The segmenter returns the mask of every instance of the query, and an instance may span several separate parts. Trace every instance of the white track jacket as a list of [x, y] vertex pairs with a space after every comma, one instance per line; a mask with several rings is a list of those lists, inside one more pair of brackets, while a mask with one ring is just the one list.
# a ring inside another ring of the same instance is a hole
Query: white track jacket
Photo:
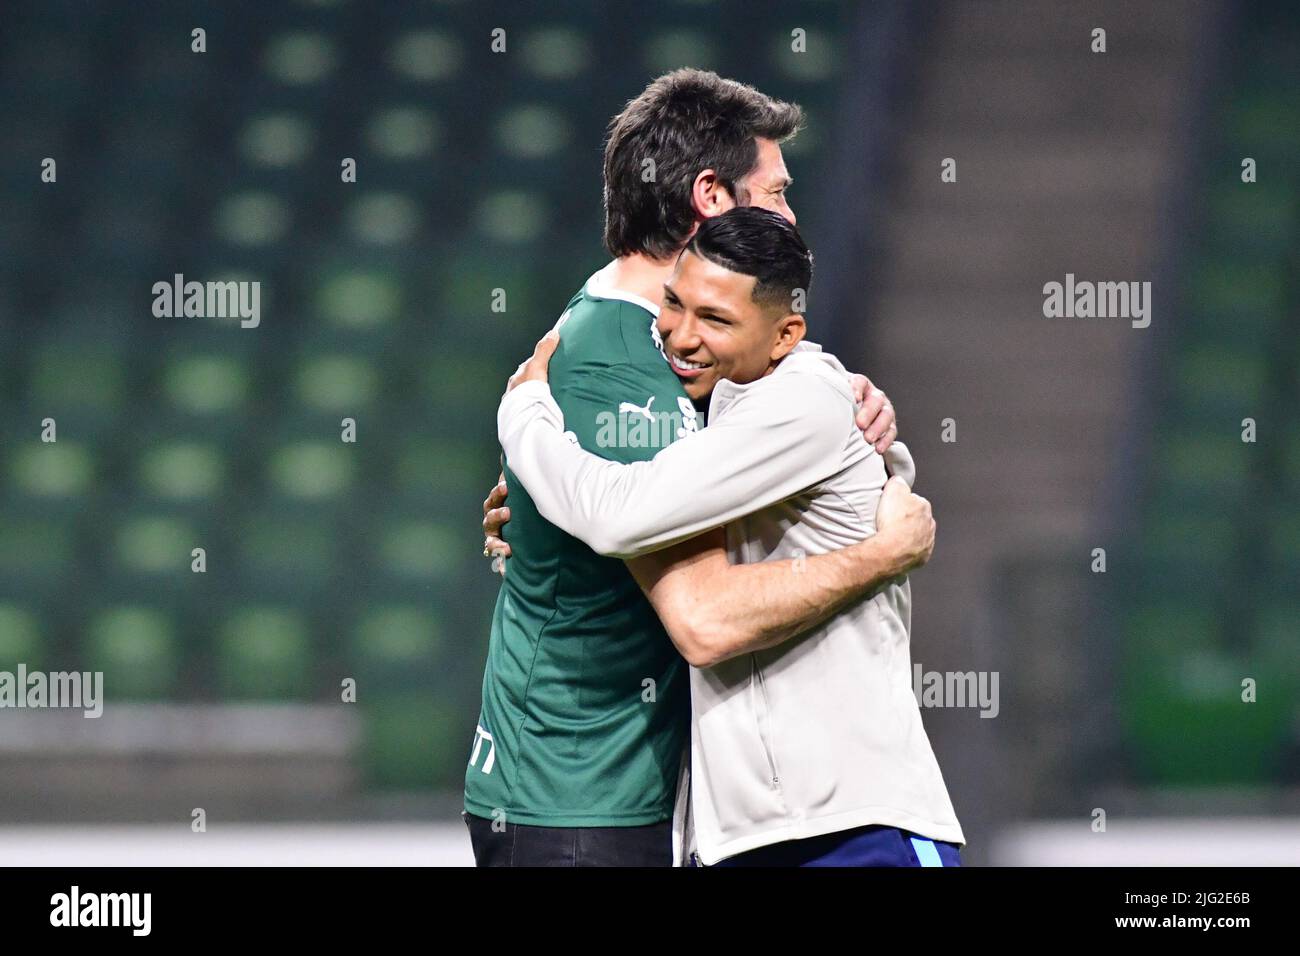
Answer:
[[[891, 580], [821, 624], [776, 647], [744, 655], [707, 669], [691, 668], [692, 728], [689, 772], [683, 772], [676, 823], [678, 863], [691, 848], [705, 865], [756, 847], [874, 824], [895, 826], [929, 838], [963, 845], [965, 841], [925, 730], [912, 685], [909, 584], [905, 576]], [[876, 508], [887, 477], [886, 465], [854, 424], [855, 405], [842, 365], [815, 346], [803, 346], [786, 357], [768, 376], [748, 384], [718, 383], [711, 398], [706, 428], [661, 450], [652, 461], [627, 464], [605, 461], [565, 439], [563, 418], [545, 383], [525, 383], [507, 394], [498, 411], [498, 433], [507, 460], [545, 518], [602, 553], [628, 559], [724, 524], [732, 563], [794, 558], [837, 550], [874, 534]], [[911, 454], [896, 441], [887, 452], [891, 472], [913, 483]]]

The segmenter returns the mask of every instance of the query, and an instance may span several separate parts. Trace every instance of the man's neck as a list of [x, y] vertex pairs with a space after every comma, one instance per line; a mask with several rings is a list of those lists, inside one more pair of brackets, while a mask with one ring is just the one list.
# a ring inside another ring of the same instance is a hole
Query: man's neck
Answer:
[[609, 285], [618, 290], [636, 295], [655, 303], [660, 302], [663, 296], [663, 285], [671, 276], [676, 264], [676, 255], [663, 259], [654, 259], [642, 253], [634, 253], [614, 260], [607, 275]]

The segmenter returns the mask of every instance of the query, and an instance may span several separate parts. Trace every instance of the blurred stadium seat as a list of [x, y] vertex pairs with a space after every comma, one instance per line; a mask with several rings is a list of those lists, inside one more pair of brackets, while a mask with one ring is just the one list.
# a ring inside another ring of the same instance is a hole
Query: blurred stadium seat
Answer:
[[[109, 674], [115, 696], [155, 700], [335, 699], [341, 677], [353, 675], [376, 748], [367, 766], [376, 787], [455, 783], [470, 743], [495, 580], [478, 554], [479, 504], [499, 470], [493, 416], [505, 379], [588, 274], [602, 264], [599, 149], [609, 117], [656, 72], [684, 64], [709, 65], [819, 110], [833, 102], [838, 59], [831, 53], [845, 6], [814, 3], [799, 22], [822, 37], [811, 58], [792, 57], [784, 8], [768, 2], [746, 8], [746, 44], [719, 44], [700, 28], [692, 5], [672, 5], [649, 33], [633, 17], [593, 3], [533, 10], [509, 29], [510, 57], [493, 56], [472, 4], [232, 3], [220, 7], [55, 3], [0, 43], [5, 98], [20, 110], [1, 116], [6, 215], [0, 218], [0, 300], [55, 319], [41, 339], [0, 324], [6, 394], [15, 401], [0, 452], [0, 662], [42, 658], [57, 633]], [[263, 323], [243, 330], [236, 319], [155, 319], [148, 289], [179, 272], [189, 280], [260, 279]], [[49, 623], [50, 602], [79, 577], [96, 582], [85, 608]], [[46, 154], [59, 158], [59, 189], [35, 193], [33, 169]], [[207, 54], [188, 51], [193, 26], [207, 29]], [[40, 419], [57, 420], [57, 444], [39, 442]], [[446, 662], [439, 648], [454, 634], [464, 661]], [[339, 182], [344, 156], [358, 161], [356, 184]], [[190, 572], [194, 547], [205, 548], [207, 573]], [[356, 443], [340, 442], [343, 418], [356, 420]], [[505, 290], [505, 312], [492, 310], [494, 289]], [[70, 17], [96, 29], [60, 30]]]
[[[1135, 778], [1149, 784], [1175, 786], [1240, 786], [1284, 779], [1295, 748], [1300, 680], [1296, 643], [1300, 617], [1288, 597], [1300, 572], [1300, 497], [1297, 493], [1294, 428], [1300, 344], [1295, 318], [1300, 309], [1300, 208], [1300, 172], [1295, 163], [1300, 86], [1281, 66], [1294, 54], [1300, 19], [1282, 4], [1250, 3], [1242, 6], [1226, 82], [1212, 107], [1215, 124], [1203, 131], [1206, 179], [1197, 185], [1201, 227], [1186, 264], [1180, 321], [1163, 365], [1169, 385], [1158, 418], [1146, 480], [1141, 557], [1131, 571], [1120, 712]], [[1240, 182], [1242, 157], [1250, 157], [1270, 172], [1251, 185]], [[1258, 681], [1257, 700], [1247, 708], [1239, 706], [1245, 677]], [[1256, 440], [1244, 441], [1245, 419], [1255, 422]]]

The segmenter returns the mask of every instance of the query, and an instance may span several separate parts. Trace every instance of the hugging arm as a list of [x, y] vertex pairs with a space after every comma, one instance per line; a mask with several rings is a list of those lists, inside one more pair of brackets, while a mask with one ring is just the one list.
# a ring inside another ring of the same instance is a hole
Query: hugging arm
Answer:
[[781, 383], [737, 398], [727, 414], [698, 433], [672, 443], [649, 459], [626, 464], [599, 458], [563, 438], [564, 417], [544, 382], [525, 382], [507, 393], [498, 411], [498, 435], [512, 471], [522, 481], [543, 517], [603, 555], [630, 558], [676, 543], [797, 494], [838, 470], [853, 411], [829, 383], [803, 377], [803, 381]]
[[627, 561], [627, 566], [651, 602], [679, 652], [693, 666], [708, 667], [742, 654], [772, 647], [825, 620], [853, 600], [927, 560], [934, 544], [934, 526], [928, 501], [911, 493], [902, 479], [892, 478], [887, 482], [877, 514], [878, 533], [858, 543], [830, 553], [750, 564], [729, 564], [725, 548], [725, 531], [718, 528], [679, 544]]
[[[866, 441], [885, 457], [891, 473], [902, 475], [911, 485], [912, 475], [910, 456], [904, 447], [892, 448], [898, 432], [895, 412], [887, 396], [864, 375], [850, 374], [838, 360], [830, 355], [826, 356], [846, 379], [853, 395], [856, 409], [855, 423]], [[503, 536], [503, 527], [510, 515], [506, 499], [507, 489], [503, 473], [483, 504], [484, 557], [493, 556], [493, 568], [504, 575], [504, 558], [510, 556], [511, 548]], [[533, 356], [519, 367], [510, 382], [512, 388], [527, 381], [547, 383], [547, 366], [558, 342], [558, 327], [539, 342]], [[796, 346], [794, 351], [822, 351], [820, 346], [804, 340]], [[553, 411], [555, 420], [562, 421], [558, 408]]]
[[[927, 560], [933, 547], [934, 526], [928, 501], [912, 494], [902, 477], [887, 481], [877, 509], [875, 536], [838, 551], [794, 559], [733, 565], [728, 561], [721, 524], [790, 497], [839, 470], [853, 415], [837, 388], [817, 380], [766, 383], [768, 387], [740, 396], [714, 424], [645, 460], [625, 461], [646, 451], [603, 449], [624, 463], [597, 458], [564, 436], [564, 416], [548, 389], [544, 364], [555, 343], [542, 340], [533, 358], [513, 377], [498, 414], [498, 432], [508, 460], [544, 517], [599, 552], [628, 558], [629, 569], [651, 601], [678, 649], [692, 665], [706, 666], [779, 643], [829, 617], [849, 601]], [[608, 407], [608, 394], [622, 394], [628, 383], [610, 378], [586, 396], [568, 395], [570, 414], [585, 419]], [[896, 470], [911, 474], [910, 455], [896, 442], [888, 451]]]

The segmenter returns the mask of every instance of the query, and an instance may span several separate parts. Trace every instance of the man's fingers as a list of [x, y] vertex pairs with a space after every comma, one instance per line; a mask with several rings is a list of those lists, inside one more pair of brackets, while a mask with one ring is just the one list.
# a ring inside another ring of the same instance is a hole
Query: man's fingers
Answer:
[[486, 514], [489, 510], [501, 507], [507, 498], [508, 490], [504, 480], [498, 483], [492, 490], [487, 498], [484, 502], [484, 513]]
[[871, 389], [863, 401], [855, 416], [858, 427], [863, 430], [867, 441], [874, 442], [887, 427], [891, 418], [881, 423], [880, 416], [882, 411], [888, 403], [884, 393], [878, 389]]
[[504, 558], [509, 557], [511, 553], [510, 545], [500, 536], [501, 528], [509, 519], [509, 508], [504, 506], [508, 491], [503, 470], [499, 475], [497, 484], [493, 487], [483, 504], [484, 556], [492, 558], [492, 570], [504, 576], [505, 572]]
[[873, 446], [878, 453], [883, 455], [896, 439], [898, 434], [897, 423], [892, 421], [881, 437], [874, 442]]
[[553, 328], [541, 339], [536, 343], [533, 355], [523, 366], [522, 370], [526, 379], [545, 377], [548, 370], [549, 362], [559, 344], [559, 332]]
[[854, 373], [850, 375], [850, 385], [854, 400], [856, 404], [861, 404], [872, 388], [872, 384], [868, 377], [860, 373]]
[[507, 383], [507, 393], [525, 381], [547, 381], [549, 362], [559, 344], [560, 338], [558, 330], [553, 329], [537, 342], [532, 356], [518, 367]]
[[544, 362], [548, 362], [558, 346], [560, 339], [560, 335], [557, 329], [552, 328], [542, 339], [540, 339], [535, 347], [534, 355], [534, 359]]
[[906, 481], [902, 478], [898, 476], [891, 476], [887, 480], [883, 489], [883, 493], [895, 496], [902, 494], [910, 494], [911, 490]]
[[884, 438], [890, 427], [895, 424], [895, 415], [893, 407], [887, 400], [883, 400], [876, 415], [869, 425], [865, 432], [866, 440], [873, 443]]
[[892, 476], [885, 482], [877, 509], [877, 529], [881, 530], [892, 524], [898, 515], [906, 497], [911, 494], [911, 490], [903, 480], [896, 476]]
[[509, 521], [510, 512], [508, 507], [492, 508], [486, 512], [482, 524], [485, 535], [492, 536], [499, 535], [503, 525]]
[[857, 412], [857, 416], [860, 426], [864, 427], [872, 423], [887, 402], [887, 398], [881, 390], [871, 387], [864, 396]]

